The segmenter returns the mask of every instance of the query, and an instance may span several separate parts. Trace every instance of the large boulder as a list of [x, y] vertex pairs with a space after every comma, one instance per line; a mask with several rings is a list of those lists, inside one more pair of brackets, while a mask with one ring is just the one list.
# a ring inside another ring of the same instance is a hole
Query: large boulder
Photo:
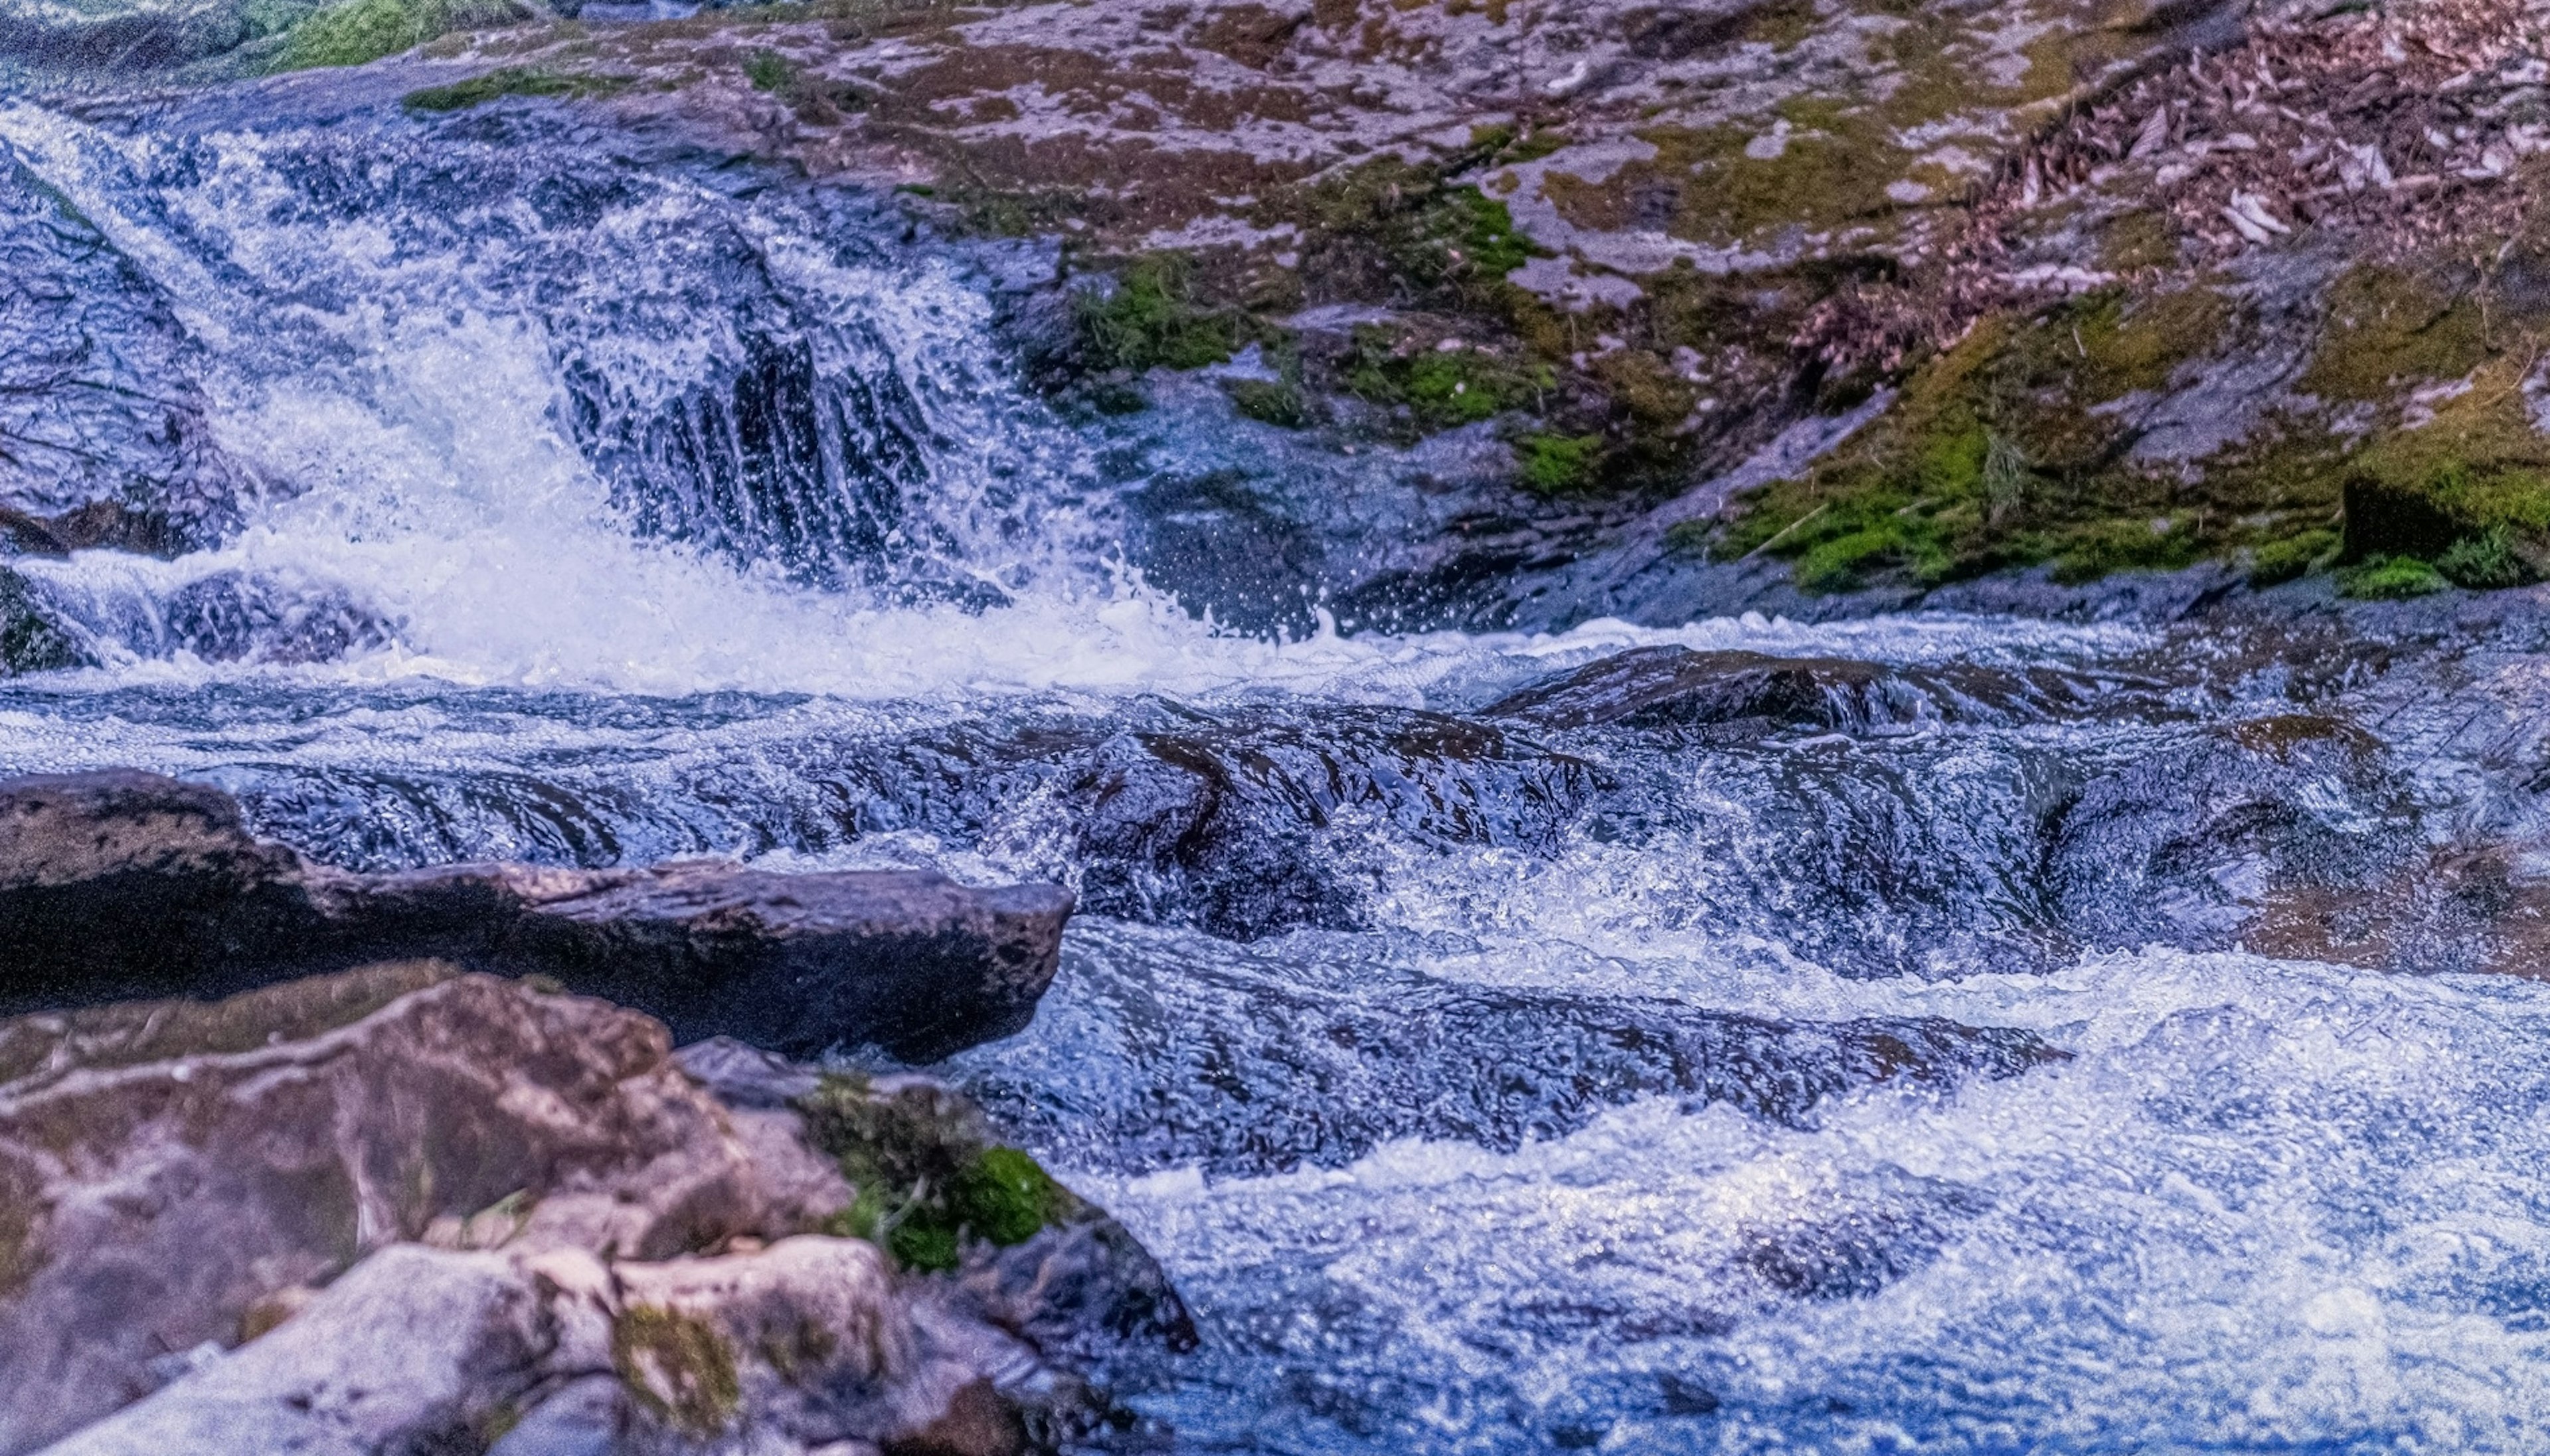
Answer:
[[369, 877], [323, 867], [248, 833], [236, 801], [217, 790], [128, 770], [0, 782], [0, 1013], [156, 995], [219, 994], [372, 960], [430, 955], [493, 973], [550, 975], [571, 988], [624, 1001], [667, 1019], [684, 1040], [724, 1033], [782, 1051], [812, 1054], [837, 1044], [875, 1044], [917, 1061], [1024, 1028], [1054, 971], [1072, 896], [1054, 885], [970, 889], [925, 871], [777, 874], [711, 860], [600, 871], [483, 863]]
[[[1151, 1348], [1191, 1338], [1173, 1291], [1121, 1228], [989, 1136], [972, 1111], [934, 1084], [819, 1077], [736, 1043], [712, 1043], [677, 1057], [662, 1023], [617, 1007], [433, 964], [407, 961], [265, 988], [226, 1002], [122, 1005], [0, 1021], [0, 1454], [62, 1440], [63, 1452], [483, 1450], [511, 1425], [527, 1432], [504, 1450], [804, 1450], [837, 1441], [919, 1442], [969, 1430], [986, 1456], [1022, 1448], [1023, 1412], [1061, 1420], [1087, 1406], [1085, 1370], [1129, 1339]], [[899, 1235], [916, 1221], [933, 1230], [925, 1248]]]

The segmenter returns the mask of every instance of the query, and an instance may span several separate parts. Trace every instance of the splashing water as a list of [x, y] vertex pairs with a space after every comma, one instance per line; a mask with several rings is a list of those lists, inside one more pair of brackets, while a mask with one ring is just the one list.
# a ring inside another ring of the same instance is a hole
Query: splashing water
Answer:
[[[1218, 631], [1125, 569], [1092, 441], [1020, 389], [1000, 353], [995, 254], [902, 236], [888, 208], [597, 145], [537, 105], [436, 127], [372, 108], [257, 122], [200, 110], [87, 125], [26, 105], [0, 111], [0, 147], [70, 204], [200, 354], [205, 428], [241, 483], [224, 526], [168, 561], [105, 550], [11, 562], [96, 664], [0, 684], [0, 765], [20, 772], [131, 763], [223, 783], [270, 829], [338, 862], [375, 867], [496, 855], [596, 864], [727, 852], [792, 865], [935, 864], [968, 879], [1054, 875], [1092, 898], [1034, 1028], [944, 1069], [1158, 1251], [1204, 1318], [1208, 1350], [1126, 1393], [1184, 1449], [1271, 1451], [2541, 1451], [2550, 1429], [2550, 989], [2503, 976], [2407, 977], [2216, 946], [2093, 944], [2045, 886], [2051, 841], [2086, 781], [2293, 702], [2267, 675], [2213, 674], [2206, 645], [2132, 630], [1919, 616], [1816, 628], [1761, 620], [1267, 641]], [[2164, 679], [2156, 698], [2022, 722], [1723, 734], [1614, 726], [1540, 731], [1486, 710], [1518, 686], [1635, 647], [1982, 668], [2119, 665]], [[1196, 906], [1293, 884], [1233, 943]], [[2229, 858], [2189, 883], [2246, 895]]]

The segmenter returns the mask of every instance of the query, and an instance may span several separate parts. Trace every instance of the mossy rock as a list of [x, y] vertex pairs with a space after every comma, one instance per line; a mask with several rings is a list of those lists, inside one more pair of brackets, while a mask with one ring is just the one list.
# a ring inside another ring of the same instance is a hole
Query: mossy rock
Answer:
[[1535, 433], [1518, 441], [1516, 447], [1522, 484], [1536, 493], [1555, 496], [1581, 490], [1595, 483], [1602, 459], [1603, 438], [1596, 435], [1572, 437]]
[[852, 1206], [834, 1218], [832, 1231], [876, 1242], [903, 1268], [933, 1273], [958, 1267], [968, 1241], [1007, 1247], [1025, 1241], [1049, 1225], [1076, 1220], [1090, 1213], [1086, 1206], [1050, 1177], [1027, 1152], [995, 1143], [978, 1111], [952, 1091], [930, 1084], [908, 1084], [883, 1092], [857, 1078], [834, 1076], [800, 1102], [812, 1142], [834, 1159], [857, 1192]]
[[1236, 310], [1212, 306], [1198, 299], [1190, 259], [1173, 251], [1141, 257], [1124, 268], [1108, 291], [1081, 293], [1076, 310], [1084, 356], [1091, 369], [1140, 372], [1156, 367], [1185, 370], [1227, 362], [1255, 332], [1253, 324]]
[[613, 1323], [612, 1337], [613, 1367], [635, 1402], [671, 1425], [696, 1436], [716, 1436], [732, 1422], [741, 1404], [741, 1390], [734, 1355], [718, 1332], [702, 1322], [672, 1310], [640, 1305], [627, 1309]]
[[532, 12], [514, 0], [349, 0], [305, 16], [287, 31], [273, 68], [280, 70], [355, 66], [411, 49], [451, 32], [517, 25], [533, 19]]

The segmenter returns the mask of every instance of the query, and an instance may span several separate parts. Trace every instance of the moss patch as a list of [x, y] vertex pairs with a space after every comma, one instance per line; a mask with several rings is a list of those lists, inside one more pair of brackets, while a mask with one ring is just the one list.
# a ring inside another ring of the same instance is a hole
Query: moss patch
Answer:
[[1311, 404], [1298, 384], [1282, 380], [1234, 380], [1226, 382], [1225, 389], [1231, 399], [1235, 410], [1242, 417], [1287, 429], [1300, 429], [1310, 423]]
[[740, 1387], [733, 1355], [717, 1332], [698, 1320], [668, 1309], [635, 1305], [614, 1321], [612, 1336], [613, 1365], [624, 1387], [639, 1405], [663, 1420], [693, 1435], [710, 1436], [727, 1428], [740, 1405]]
[[1250, 331], [1249, 322], [1235, 310], [1208, 305], [1199, 299], [1193, 285], [1190, 259], [1175, 252], [1142, 257], [1125, 268], [1110, 292], [1081, 294], [1078, 306], [1079, 330], [1087, 359], [1095, 368], [1140, 372], [1153, 367], [1191, 369], [1228, 361]]
[[[2177, 569], [2213, 555], [2267, 549], [2288, 538], [2327, 531], [2335, 514], [2340, 443], [2313, 430], [2262, 430], [2254, 441], [2221, 453], [2197, 481], [2134, 461], [2130, 401], [2170, 389], [2190, 363], [2235, 348], [2241, 318], [2231, 301], [2198, 283], [2139, 297], [2112, 291], [1982, 322], [1957, 346], [1916, 368], [1888, 416], [1800, 479], [1778, 483], [1754, 496], [1713, 548], [1720, 556], [1760, 551], [1792, 558], [1800, 584], [1818, 590], [1845, 589], [1892, 578], [1925, 586], [2002, 567], [2053, 562], [2058, 578], [2078, 582], [2122, 569]], [[2283, 570], [2291, 551], [2274, 551], [2268, 574]], [[2299, 558], [2307, 563], [2325, 548], [2315, 541]]]
[[422, 113], [448, 113], [464, 110], [507, 96], [585, 99], [610, 95], [626, 89], [631, 82], [624, 78], [552, 71], [532, 67], [507, 67], [451, 85], [418, 90], [407, 94], [401, 103], [408, 111]]
[[2394, 404], [2416, 383], [2462, 379], [2491, 358], [2484, 312], [2475, 296], [2449, 279], [2409, 268], [2361, 265], [2344, 273], [2331, 291], [2327, 323], [2311, 363], [2297, 387], [2305, 392], [2328, 400]]
[[2343, 596], [2369, 600], [2393, 600], [2412, 598], [2446, 590], [2452, 584], [2433, 566], [2412, 556], [2374, 557], [2340, 574], [2339, 589]]
[[1548, 496], [1585, 489], [1596, 479], [1603, 443], [1601, 436], [1564, 437], [1550, 434], [1534, 434], [1518, 440], [1516, 447], [1524, 486]]

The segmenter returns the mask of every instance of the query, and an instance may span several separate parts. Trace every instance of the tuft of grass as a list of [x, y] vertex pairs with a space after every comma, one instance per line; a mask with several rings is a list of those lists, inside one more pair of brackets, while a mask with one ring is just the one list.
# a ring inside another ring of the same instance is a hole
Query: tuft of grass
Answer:
[[1516, 445], [1523, 485], [1539, 494], [1552, 496], [1577, 491], [1595, 482], [1601, 461], [1603, 440], [1599, 435], [1571, 437], [1542, 433], [1523, 437]]
[[775, 93], [793, 88], [797, 84], [798, 70], [794, 63], [778, 52], [766, 49], [756, 50], [745, 60], [744, 69], [747, 80], [753, 89], [766, 93]]
[[2339, 594], [2361, 600], [2401, 600], [2446, 591], [2452, 584], [2428, 562], [2409, 556], [2373, 557], [2339, 575]]
[[1224, 386], [1238, 414], [1245, 418], [1286, 429], [1302, 429], [1310, 423], [1310, 403], [1303, 390], [1291, 381], [1231, 380]]
[[611, 95], [627, 88], [630, 82], [624, 78], [550, 71], [528, 67], [507, 67], [446, 86], [422, 89], [406, 94], [401, 105], [412, 113], [441, 114], [465, 110], [505, 96], [586, 99]]
[[2528, 584], [2537, 578], [2529, 563], [2516, 550], [2510, 533], [2501, 525], [2475, 535], [2465, 536], [2448, 548], [2434, 563], [2439, 573], [2456, 585], [2475, 590], [2504, 589]]
[[740, 1406], [740, 1385], [734, 1359], [719, 1333], [700, 1321], [670, 1309], [633, 1305], [613, 1322], [612, 1351], [616, 1374], [633, 1397], [659, 1417], [694, 1435], [713, 1435], [726, 1427]]

